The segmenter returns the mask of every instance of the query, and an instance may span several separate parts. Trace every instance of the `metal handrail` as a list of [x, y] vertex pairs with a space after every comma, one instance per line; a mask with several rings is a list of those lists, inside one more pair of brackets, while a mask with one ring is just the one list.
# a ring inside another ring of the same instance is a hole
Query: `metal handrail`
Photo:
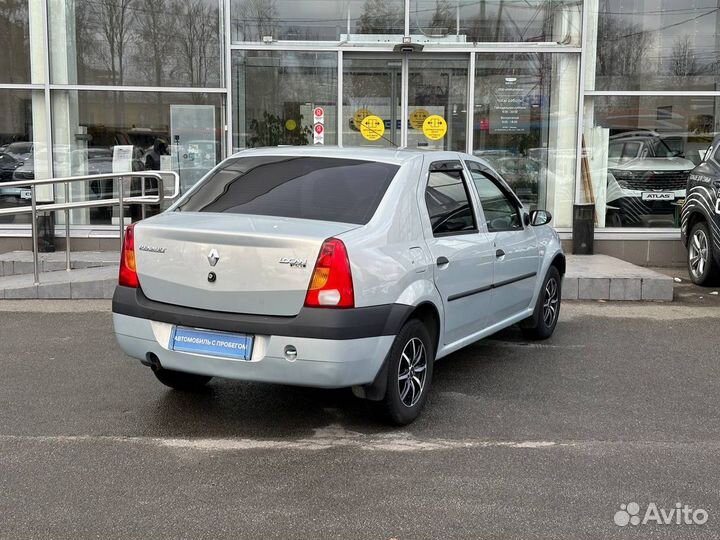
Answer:
[[[1, 188], [18, 187], [31, 189], [31, 207], [23, 207], [0, 209], [0, 215], [11, 215], [32, 214], [31, 226], [33, 250], [33, 262], [34, 286], [39, 284], [37, 213], [64, 210], [65, 214], [66, 270], [71, 271], [70, 242], [70, 224], [69, 213], [71, 209], [113, 206], [118, 205], [120, 241], [122, 242], [124, 231], [124, 205], [129, 204], [142, 204], [142, 214], [145, 218], [145, 204], [160, 204], [166, 199], [175, 199], [180, 193], [179, 175], [173, 171], [137, 171], [130, 173], [114, 173], [47, 179], [20, 180], [0, 183]], [[36, 187], [40, 185], [49, 185], [64, 184], [66, 200], [70, 198], [70, 183], [96, 181], [99, 180], [117, 180], [117, 198], [58, 203], [38, 203], [36, 197]], [[124, 179], [141, 178], [141, 196], [124, 197]], [[157, 195], [145, 195], [145, 182], [146, 178], [154, 178], [158, 181]], [[173, 191], [171, 195], [165, 196], [165, 182], [163, 176], [170, 176], [173, 181]]]

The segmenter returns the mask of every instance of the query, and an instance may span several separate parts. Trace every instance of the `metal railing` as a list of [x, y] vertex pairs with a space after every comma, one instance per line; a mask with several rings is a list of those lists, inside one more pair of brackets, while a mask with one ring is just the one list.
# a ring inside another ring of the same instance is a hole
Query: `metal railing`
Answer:
[[[143, 219], [146, 213], [146, 204], [159, 205], [168, 199], [172, 200], [179, 195], [179, 175], [173, 171], [140, 171], [131, 173], [114, 173], [47, 179], [20, 180], [0, 183], [0, 189], [15, 188], [30, 189], [30, 206], [24, 206], [0, 209], [0, 216], [31, 214], [31, 220], [34, 284], [39, 285], [38, 242], [37, 219], [39, 212], [64, 211], [66, 251], [66, 270], [71, 271], [70, 238], [70, 210], [111, 206], [118, 206], [118, 211], [120, 240], [122, 244], [125, 229], [124, 210], [125, 205], [134, 204], [141, 205]], [[70, 185], [77, 182], [108, 181], [114, 181], [112, 194], [117, 193], [117, 197], [70, 202]], [[46, 185], [61, 185], [65, 187], [65, 202], [58, 203], [54, 202], [37, 203], [36, 190], [37, 186]], [[141, 195], [125, 197], [125, 180], [139, 178]], [[155, 179], [158, 187], [152, 186], [151, 191], [157, 190], [157, 194], [146, 195], [146, 183], [148, 179]], [[172, 178], [173, 190], [169, 196], [165, 194], [165, 178]]]

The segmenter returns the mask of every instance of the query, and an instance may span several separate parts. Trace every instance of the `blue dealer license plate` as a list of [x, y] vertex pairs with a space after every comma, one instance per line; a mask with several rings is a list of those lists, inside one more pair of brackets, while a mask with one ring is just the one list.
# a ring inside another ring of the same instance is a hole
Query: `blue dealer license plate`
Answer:
[[175, 327], [171, 339], [171, 348], [175, 351], [244, 360], [250, 360], [252, 355], [253, 336], [210, 331], [179, 327]]

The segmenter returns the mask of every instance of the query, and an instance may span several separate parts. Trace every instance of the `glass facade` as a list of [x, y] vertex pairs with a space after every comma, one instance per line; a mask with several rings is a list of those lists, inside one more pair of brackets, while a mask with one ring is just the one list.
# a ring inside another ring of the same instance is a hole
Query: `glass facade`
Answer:
[[[51, 97], [54, 141], [53, 168], [56, 177], [120, 172], [114, 149], [121, 146], [130, 147], [132, 157], [128, 168], [133, 171], [174, 169], [180, 175], [180, 186], [183, 191], [192, 186], [221, 159], [221, 131], [216, 127], [222, 115], [222, 99], [220, 95], [195, 93], [161, 93], [105, 91], [52, 90]], [[98, 181], [87, 184], [77, 183], [73, 185], [72, 200], [113, 198], [113, 181]], [[89, 210], [74, 210], [73, 223], [112, 224], [111, 208], [93, 208]]]
[[259, 42], [267, 39], [295, 41], [342, 41], [369, 39], [378, 40], [399, 39], [404, 33], [404, 0], [231, 0], [231, 41], [242, 42]]
[[[48, 157], [46, 131], [43, 113], [38, 118], [33, 117], [34, 103], [44, 103], [42, 92], [26, 90], [0, 90], [0, 208], [6, 208], [30, 205], [30, 199], [28, 189], [3, 187], [3, 183], [21, 178], [29, 177], [48, 178]], [[0, 223], [29, 223], [27, 216], [0, 216]], [[38, 193], [46, 198], [46, 193]]]
[[718, 3], [702, 0], [680, 2], [676, 0], [591, 0], [584, 5], [588, 12], [588, 34], [585, 41], [587, 59], [581, 161], [577, 195], [579, 201], [596, 205], [596, 226], [611, 228], [677, 229], [689, 173], [702, 159], [715, 134], [720, 131], [718, 76], [720, 72], [717, 57], [720, 50]]
[[337, 99], [337, 54], [320, 52], [239, 51], [232, 52], [232, 90], [236, 105], [233, 112], [233, 147], [238, 148], [286, 145], [300, 145], [313, 144], [313, 112], [316, 107], [323, 107], [325, 121], [324, 144], [337, 144], [336, 129]]
[[0, 83], [30, 83], [30, 43], [29, 4], [28, 0], [4, 0], [0, 5], [0, 49], [6, 53], [0, 56]]
[[581, 3], [560, 1], [534, 0], [519, 2], [509, 2], [504, 0], [410, 0], [410, 33], [432, 41], [439, 40], [460, 43], [478, 43], [529, 42], [579, 45], [581, 22]]
[[[595, 204], [598, 229], [678, 229], [677, 213], [684, 197], [684, 181], [720, 128], [717, 54], [720, 50], [717, 6], [705, 0], [681, 3], [676, 0], [525, 0], [182, 0], [159, 0], [144, 4], [134, 0], [6, 0], [0, 4], [0, 47], [13, 53], [0, 55], [0, 206], [28, 204], [21, 191], [2, 190], [2, 180], [166, 168], [178, 171], [185, 191], [221, 160], [237, 150], [263, 146], [316, 144], [454, 150], [481, 156], [504, 177], [529, 207], [550, 209], [556, 228], [571, 227], [573, 202]], [[42, 188], [38, 196], [44, 200], [111, 198], [113, 186], [94, 184], [69, 193]], [[110, 228], [116, 217], [107, 209], [73, 211], [72, 225]], [[118, 148], [132, 156], [121, 163]]]
[[49, 30], [52, 83], [63, 84], [210, 87], [222, 86], [223, 79], [219, 3], [215, 0], [156, 0], [142, 3], [131, 0], [48, 0], [50, 23]]
[[[586, 102], [586, 115], [584, 172], [592, 184], [592, 199], [596, 206], [599, 226], [622, 227], [678, 228], [688, 175], [693, 168], [701, 162], [717, 130], [717, 114], [720, 97], [636, 95], [594, 96]], [[657, 193], [663, 194], [659, 201]]]
[[522, 201], [531, 208], [545, 208], [553, 212], [555, 226], [566, 227], [571, 225], [570, 209], [573, 201], [578, 100], [577, 82], [579, 67], [578, 56], [561, 53], [517, 53], [513, 54], [479, 54], [476, 61], [473, 130], [473, 153], [489, 161], [513, 188]]
[[591, 14], [591, 20], [597, 24], [596, 65], [596, 89], [628, 91], [676, 90], [680, 84], [683, 90], [716, 90], [720, 71], [717, 58], [720, 37], [717, 32], [720, 19], [717, 2], [713, 0], [692, 0], [688, 2], [673, 0], [598, 0], [597, 11]]

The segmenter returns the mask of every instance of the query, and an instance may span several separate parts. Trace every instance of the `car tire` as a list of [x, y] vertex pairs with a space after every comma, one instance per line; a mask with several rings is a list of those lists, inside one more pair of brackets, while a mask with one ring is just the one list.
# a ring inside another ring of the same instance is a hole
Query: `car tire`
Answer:
[[713, 247], [712, 236], [705, 222], [698, 222], [692, 228], [688, 237], [688, 269], [690, 277], [693, 283], [703, 286], [712, 285], [718, 282], [720, 277], [720, 270], [715, 260], [715, 255]]
[[163, 384], [171, 388], [182, 391], [191, 392], [201, 390], [213, 377], [184, 372], [170, 370], [155, 366], [152, 370], [157, 379]]
[[548, 271], [543, 282], [536, 304], [533, 315], [521, 326], [523, 334], [527, 339], [536, 340], [542, 340], [551, 337], [555, 329], [559, 318], [561, 303], [561, 289], [562, 281], [561, 276], [558, 270], [555, 266], [551, 266]]
[[435, 355], [434, 344], [427, 327], [419, 320], [411, 319], [402, 327], [395, 340], [387, 357], [387, 386], [385, 396], [382, 403], [384, 411], [390, 422], [396, 425], [406, 425], [414, 421], [419, 415], [425, 404], [431, 385]]

